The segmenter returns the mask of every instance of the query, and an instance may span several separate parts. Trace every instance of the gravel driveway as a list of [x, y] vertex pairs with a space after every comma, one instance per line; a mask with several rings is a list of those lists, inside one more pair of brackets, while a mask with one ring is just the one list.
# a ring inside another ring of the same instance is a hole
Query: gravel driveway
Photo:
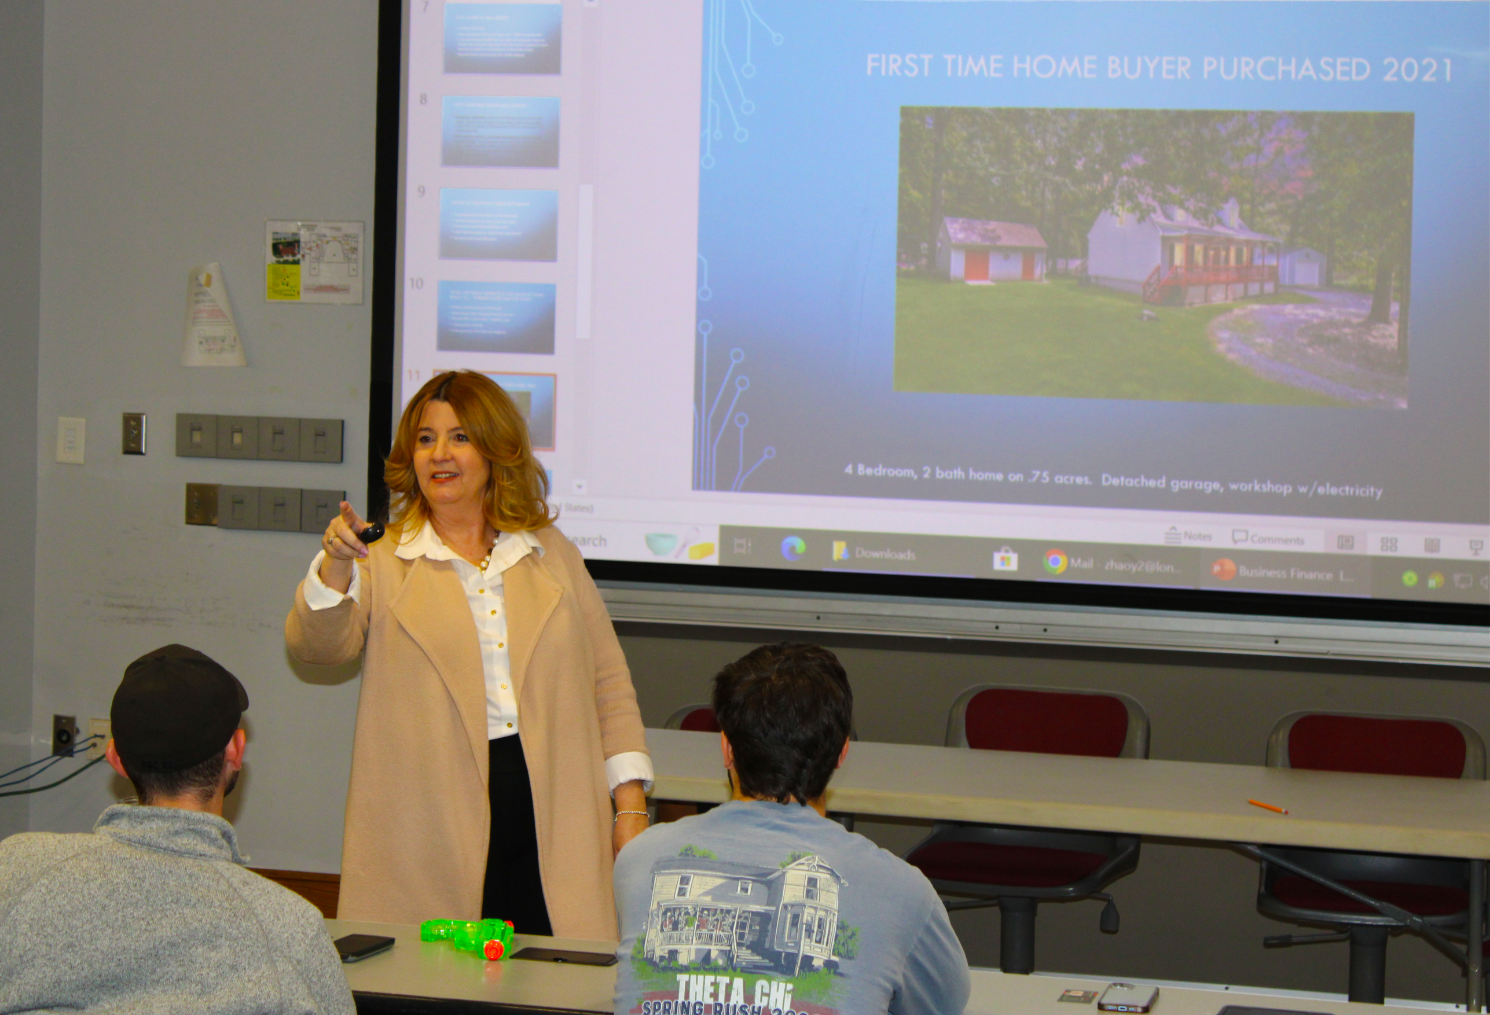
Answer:
[[1399, 362], [1397, 347], [1398, 303], [1392, 305], [1393, 324], [1365, 325], [1372, 300], [1368, 294], [1324, 290], [1308, 290], [1315, 303], [1243, 305], [1214, 319], [1209, 326], [1210, 337], [1220, 353], [1265, 379], [1316, 392], [1352, 405], [1385, 408], [1407, 408], [1407, 377]]

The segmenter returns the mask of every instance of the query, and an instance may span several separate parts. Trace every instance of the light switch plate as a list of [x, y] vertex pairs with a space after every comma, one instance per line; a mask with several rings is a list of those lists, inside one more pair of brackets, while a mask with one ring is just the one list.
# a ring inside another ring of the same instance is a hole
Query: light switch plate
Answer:
[[58, 417], [58, 424], [56, 458], [57, 463], [84, 465], [86, 422], [84, 418]]
[[253, 416], [234, 416], [218, 415], [216, 457], [228, 459], [258, 459], [258, 418]]
[[297, 461], [300, 456], [299, 436], [300, 432], [300, 422], [299, 418], [277, 417], [258, 417], [258, 458], [264, 460]]
[[217, 526], [218, 484], [187, 483], [186, 487], [185, 508], [185, 524], [192, 525]]
[[308, 462], [337, 463], [342, 462], [342, 450], [344, 423], [339, 419], [307, 419], [300, 419], [300, 451], [299, 460]]
[[125, 412], [122, 419], [122, 453], [128, 455], [139, 455], [143, 456], [146, 452], [146, 413]]
[[260, 487], [259, 492], [258, 515], [258, 528], [262, 530], [297, 532], [301, 530], [301, 491], [297, 488]]
[[259, 525], [259, 492], [257, 487], [230, 485], [225, 484], [219, 487], [218, 498], [218, 527], [228, 529], [257, 529]]
[[217, 436], [217, 415], [211, 414], [177, 413], [176, 418], [176, 456], [181, 457], [195, 457], [212, 458], [216, 457]]
[[340, 502], [345, 500], [345, 491], [333, 490], [303, 489], [301, 493], [301, 518], [300, 531], [319, 534], [325, 531], [333, 517], [338, 514]]

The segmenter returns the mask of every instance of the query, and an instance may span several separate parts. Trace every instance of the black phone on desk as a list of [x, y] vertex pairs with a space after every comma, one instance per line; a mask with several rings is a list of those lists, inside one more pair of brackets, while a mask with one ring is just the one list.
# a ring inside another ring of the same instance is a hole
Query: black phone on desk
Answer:
[[617, 956], [612, 953], [599, 953], [529, 946], [520, 950], [513, 955], [513, 959], [523, 959], [596, 966], [609, 966], [617, 963]]
[[393, 937], [363, 934], [350, 934], [334, 940], [334, 944], [343, 963], [356, 962], [391, 949], [396, 941]]

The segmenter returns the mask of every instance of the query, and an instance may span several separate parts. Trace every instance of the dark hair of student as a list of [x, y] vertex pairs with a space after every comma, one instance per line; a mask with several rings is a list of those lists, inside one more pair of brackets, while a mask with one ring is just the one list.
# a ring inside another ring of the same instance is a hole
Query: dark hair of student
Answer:
[[[187, 769], [168, 772], [134, 772], [125, 767], [141, 805], [150, 805], [153, 800], [174, 798], [190, 794], [204, 801], [211, 798], [219, 785], [226, 761], [226, 749]], [[231, 792], [233, 785], [227, 786], [227, 792]]]
[[833, 652], [816, 645], [794, 643], [762, 646], [724, 667], [715, 677], [712, 705], [721, 728], [731, 743], [741, 793], [750, 797], [805, 804], [824, 794], [852, 725], [852, 692], [844, 669]]

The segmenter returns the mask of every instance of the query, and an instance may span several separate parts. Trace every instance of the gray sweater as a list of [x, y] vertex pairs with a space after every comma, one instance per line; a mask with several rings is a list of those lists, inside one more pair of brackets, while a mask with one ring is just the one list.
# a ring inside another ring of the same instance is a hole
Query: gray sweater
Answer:
[[297, 895], [243, 868], [233, 827], [221, 817], [178, 809], [117, 805], [104, 811], [91, 834], [20, 833], [0, 841], [0, 1013], [60, 1010], [147, 1013], [353, 1013], [351, 993], [319, 912]]

